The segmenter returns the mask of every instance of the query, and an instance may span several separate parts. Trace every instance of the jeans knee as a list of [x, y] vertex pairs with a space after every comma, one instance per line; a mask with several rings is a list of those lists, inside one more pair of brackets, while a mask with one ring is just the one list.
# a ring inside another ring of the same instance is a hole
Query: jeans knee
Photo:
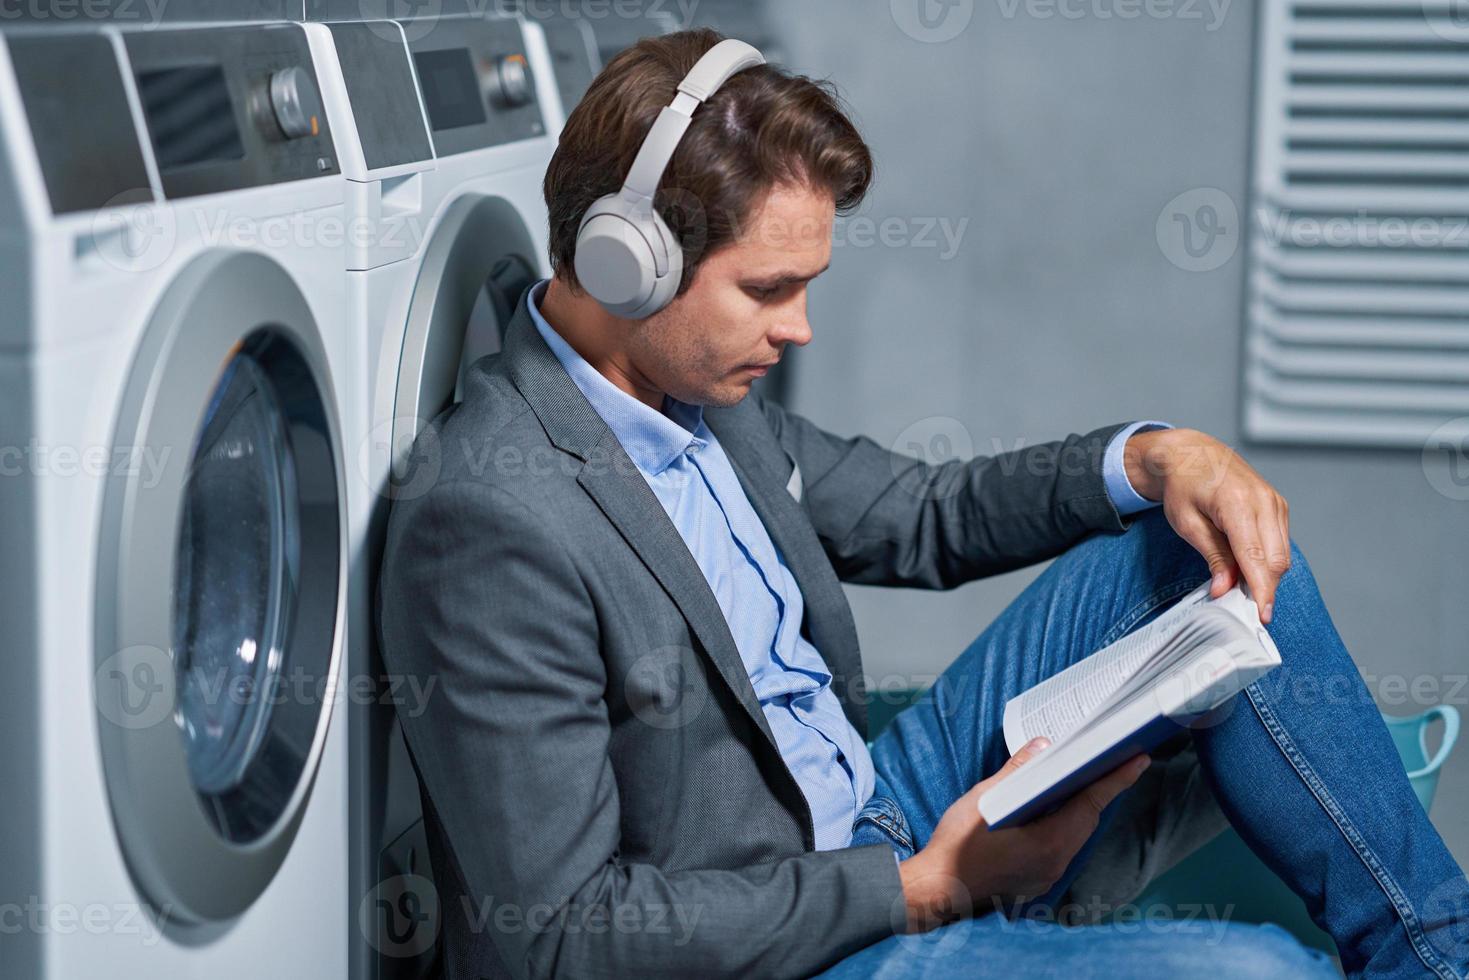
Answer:
[[1309, 573], [1309, 566], [1305, 556], [1296, 539], [1292, 536], [1289, 542], [1289, 554], [1292, 570], [1299, 569], [1303, 570]]
[[1278, 609], [1283, 610], [1303, 600], [1314, 600], [1317, 595], [1317, 589], [1313, 573], [1305, 556], [1295, 539], [1291, 537], [1289, 550], [1290, 562], [1289, 568], [1283, 574], [1277, 587], [1275, 604]]
[[1203, 558], [1193, 546], [1176, 532], [1160, 505], [1130, 516], [1130, 524], [1122, 539], [1126, 545], [1155, 560], [1162, 558], [1190, 562], [1197, 560], [1202, 567]]

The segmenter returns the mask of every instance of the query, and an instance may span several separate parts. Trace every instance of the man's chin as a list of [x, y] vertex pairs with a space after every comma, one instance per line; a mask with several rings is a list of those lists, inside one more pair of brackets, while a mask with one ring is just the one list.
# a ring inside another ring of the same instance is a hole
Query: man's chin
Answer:
[[752, 389], [754, 378], [744, 372], [739, 372], [699, 390], [690, 397], [672, 396], [686, 403], [717, 408], [727, 408], [738, 404], [748, 396]]
[[737, 381], [721, 387], [710, 393], [704, 402], [707, 406], [723, 408], [734, 406], [741, 402], [752, 390], [753, 378], [742, 381]]

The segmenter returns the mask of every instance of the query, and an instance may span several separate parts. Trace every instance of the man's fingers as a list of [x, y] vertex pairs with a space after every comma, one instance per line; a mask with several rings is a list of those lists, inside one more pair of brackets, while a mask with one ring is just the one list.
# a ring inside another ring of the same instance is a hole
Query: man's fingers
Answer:
[[1039, 752], [1051, 743], [1043, 736], [1038, 736], [1025, 744], [998, 770], [992, 775], [976, 784], [965, 794], [965, 798], [972, 798], [973, 804], [977, 807], [979, 798], [994, 784], [1009, 775], [1036, 756]]
[[1263, 617], [1266, 607], [1273, 603], [1274, 579], [1268, 567], [1268, 554], [1261, 536], [1257, 515], [1253, 509], [1224, 515], [1225, 531], [1236, 562]]
[[1135, 783], [1142, 773], [1152, 763], [1150, 757], [1145, 753], [1132, 758], [1090, 785], [1071, 801], [1071, 805], [1084, 805], [1097, 817], [1120, 794]]
[[993, 775], [976, 783], [970, 792], [974, 793], [975, 802], [988, 789], [1029, 761], [1038, 756], [1043, 749], [1050, 745], [1050, 740], [1043, 735], [1039, 735], [1019, 747], [1019, 751], [1007, 759]]
[[1227, 536], [1201, 513], [1194, 512], [1178, 531], [1205, 558], [1212, 576], [1210, 596], [1216, 598], [1228, 591], [1237, 582], [1238, 570]]
[[1042, 818], [1079, 847], [1092, 832], [1103, 810], [1120, 794], [1134, 784], [1151, 762], [1149, 755], [1141, 754], [1127, 761], [1080, 791], [1050, 816]]
[[1258, 603], [1262, 621], [1268, 623], [1272, 617], [1274, 595], [1280, 579], [1291, 566], [1288, 531], [1283, 524], [1279, 508], [1273, 503], [1270, 510], [1259, 515], [1258, 522], [1259, 533], [1267, 551], [1266, 568], [1268, 579], [1268, 595]]
[[985, 781], [986, 783], [1002, 779], [1016, 770], [1029, 761], [1051, 743], [1043, 736], [1039, 736], [1024, 744], [995, 774]]

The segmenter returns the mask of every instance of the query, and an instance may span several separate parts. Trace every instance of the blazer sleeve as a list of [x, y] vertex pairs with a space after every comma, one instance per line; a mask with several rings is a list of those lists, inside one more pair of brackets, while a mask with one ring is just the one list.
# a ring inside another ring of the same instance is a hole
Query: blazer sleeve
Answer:
[[[520, 977], [805, 976], [891, 933], [902, 920], [902, 888], [892, 850], [882, 845], [811, 853], [747, 868], [665, 871], [619, 858], [620, 815], [618, 789], [608, 752], [610, 732], [597, 611], [567, 548], [554, 526], [503, 487], [453, 481], [395, 506], [390, 521], [381, 586], [380, 625], [388, 670], [437, 680], [423, 711], [401, 715], [409, 747], [473, 901], [505, 965]], [[668, 923], [667, 929], [619, 928], [618, 923], [656, 921]], [[589, 916], [607, 929], [584, 928]]]
[[766, 399], [756, 401], [786, 453], [802, 472], [805, 502], [820, 539], [841, 580], [861, 584], [949, 589], [980, 577], [1008, 571], [1053, 557], [1093, 531], [1124, 531], [1131, 522], [1120, 516], [1105, 487], [1102, 465], [1107, 444], [1126, 422], [993, 455], [931, 463], [883, 448], [867, 436], [841, 438]]

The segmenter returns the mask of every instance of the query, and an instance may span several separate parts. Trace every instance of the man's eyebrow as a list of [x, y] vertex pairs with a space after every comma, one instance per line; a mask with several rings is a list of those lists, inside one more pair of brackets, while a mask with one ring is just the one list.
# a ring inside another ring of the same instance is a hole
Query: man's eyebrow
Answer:
[[779, 272], [766, 276], [753, 277], [747, 282], [764, 286], [781, 286], [810, 281], [830, 269], [830, 262], [812, 274], [804, 274], [797, 272]]

